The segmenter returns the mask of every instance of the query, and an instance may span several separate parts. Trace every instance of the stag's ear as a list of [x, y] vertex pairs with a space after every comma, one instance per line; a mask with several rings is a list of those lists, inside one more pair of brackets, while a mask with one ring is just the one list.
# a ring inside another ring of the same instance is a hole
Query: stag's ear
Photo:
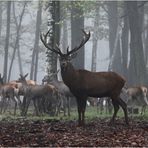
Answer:
[[24, 75], [24, 77], [25, 79], [28, 75], [28, 73]]
[[72, 59], [76, 58], [77, 54], [78, 53], [73, 53], [70, 57], [70, 59]]

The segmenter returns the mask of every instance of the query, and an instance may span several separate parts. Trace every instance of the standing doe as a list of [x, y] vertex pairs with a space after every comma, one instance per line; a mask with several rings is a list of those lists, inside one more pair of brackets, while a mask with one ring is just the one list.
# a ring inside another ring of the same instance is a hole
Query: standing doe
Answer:
[[69, 89], [63, 82], [58, 80], [54, 78], [54, 75], [58, 73], [54, 73], [48, 76], [44, 76], [44, 78], [42, 80], [43, 83], [48, 82], [46, 83], [54, 85], [57, 89], [61, 98], [60, 101], [61, 99], [61, 106], [63, 106], [64, 111], [64, 115], [66, 115], [66, 106], [68, 110], [68, 116], [70, 116], [70, 98], [73, 97], [73, 96]]
[[2, 102], [1, 107], [1, 113], [6, 110], [7, 106], [8, 105], [6, 105], [8, 101], [9, 103], [10, 98], [14, 103], [15, 104], [14, 111], [14, 115], [16, 115], [17, 102], [15, 98], [15, 92], [16, 88], [8, 83], [6, 84], [4, 84], [4, 81], [2, 76], [1, 75], [0, 73], [0, 85], [1, 99], [1, 104]]
[[20, 77], [18, 81], [19, 83], [20, 81], [23, 85], [23, 92], [25, 99], [26, 97], [25, 101], [27, 101], [23, 104], [25, 104], [23, 112], [23, 115], [26, 115], [27, 113], [30, 102], [32, 99], [35, 108], [36, 114], [37, 115], [39, 115], [40, 111], [43, 112], [43, 111], [46, 112], [48, 103], [54, 95], [57, 95], [57, 91], [55, 87], [52, 85], [29, 85], [27, 82], [26, 77], [27, 75], [24, 76], [20, 75]]
[[139, 108], [139, 106], [142, 106], [141, 112], [141, 116], [144, 112], [145, 113], [146, 106], [148, 105], [148, 101], [147, 96], [148, 91], [146, 87], [145, 86], [141, 86], [141, 85], [139, 86], [130, 87], [126, 90], [125, 91], [126, 93], [129, 97], [127, 101], [127, 105], [130, 106], [132, 106], [132, 109], [136, 104]]

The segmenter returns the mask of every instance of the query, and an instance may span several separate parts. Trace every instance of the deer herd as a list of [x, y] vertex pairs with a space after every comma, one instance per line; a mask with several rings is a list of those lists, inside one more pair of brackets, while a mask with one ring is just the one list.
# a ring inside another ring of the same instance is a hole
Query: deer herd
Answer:
[[[77, 46], [70, 50], [67, 47], [67, 52], [63, 53], [59, 46], [52, 48], [48, 42], [48, 37], [49, 31], [44, 35], [42, 33], [40, 37], [42, 42], [46, 48], [51, 51], [58, 55], [60, 63], [61, 75], [63, 81], [59, 81], [53, 77], [56, 73], [51, 73], [50, 75], [46, 76], [42, 79], [42, 84], [38, 84], [32, 80], [26, 80], [27, 74], [23, 76], [22, 74], [17, 80], [6, 83], [4, 83], [3, 78], [0, 73], [0, 92], [1, 98], [0, 105], [0, 112], [3, 113], [7, 109], [9, 100], [14, 101], [14, 116], [16, 113], [16, 109], [19, 108], [22, 116], [26, 116], [28, 111], [29, 106], [32, 101], [35, 109], [35, 114], [38, 115], [45, 113], [49, 113], [53, 112], [53, 115], [59, 115], [61, 108], [67, 107], [69, 117], [70, 115], [70, 99], [75, 96], [76, 100], [78, 113], [78, 124], [82, 127], [85, 123], [85, 111], [88, 98], [110, 98], [113, 106], [114, 112], [110, 122], [111, 125], [114, 125], [116, 116], [120, 106], [124, 112], [125, 122], [128, 126], [129, 123], [127, 106], [133, 106], [135, 101], [138, 105], [142, 107], [141, 114], [143, 114], [148, 104], [147, 95], [147, 87], [141, 85], [133, 87], [125, 88], [126, 79], [117, 73], [111, 71], [107, 72], [92, 72], [87, 70], [79, 69], [75, 69], [71, 62], [71, 61], [76, 55], [78, 50], [90, 39], [90, 32], [86, 33], [83, 29], [82, 31], [84, 35], [82, 40], [79, 46]], [[122, 93], [127, 95], [126, 99], [121, 98]], [[66, 113], [64, 110], [64, 116]]]

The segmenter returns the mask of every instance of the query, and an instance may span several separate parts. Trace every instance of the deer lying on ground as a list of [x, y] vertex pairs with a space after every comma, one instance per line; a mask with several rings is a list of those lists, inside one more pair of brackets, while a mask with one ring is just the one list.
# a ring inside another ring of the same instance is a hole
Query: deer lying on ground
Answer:
[[138, 106], [142, 106], [141, 112], [141, 116], [145, 111], [147, 104], [148, 106], [148, 101], [147, 97], [148, 91], [146, 87], [144, 86], [134, 86], [136, 87], [131, 87], [126, 90], [125, 90], [127, 94], [129, 97], [129, 99], [127, 101], [127, 105], [132, 106], [132, 107], [136, 105]]
[[64, 117], [66, 114], [66, 110], [65, 110], [67, 106], [68, 112], [68, 116], [70, 116], [70, 98], [73, 97], [73, 96], [68, 87], [61, 81], [56, 80], [54, 77], [55, 74], [58, 74], [56, 73], [54, 73], [48, 76], [44, 76], [44, 78], [42, 80], [43, 83], [48, 82], [46, 83], [54, 85], [57, 89], [61, 97], [61, 103], [62, 101], [61, 105], [63, 106], [64, 112]]
[[26, 78], [26, 76], [24, 76], [20, 75], [20, 77], [18, 81], [22, 83], [23, 85], [23, 91], [25, 92], [23, 92], [26, 99], [26, 104], [24, 110], [24, 115], [26, 115], [28, 110], [29, 105], [31, 100], [33, 101], [36, 113], [36, 115], [39, 115], [39, 104], [42, 105], [42, 109], [46, 109], [46, 105], [47, 101], [46, 103], [47, 99], [48, 101], [52, 98], [53, 98], [54, 94], [55, 96], [57, 91], [56, 88], [54, 86], [50, 85], [28, 85]]
[[63, 53], [57, 45], [56, 48], [51, 48], [51, 47], [48, 42], [47, 44], [47, 39], [49, 32], [49, 30], [45, 35], [41, 34], [41, 40], [46, 48], [47, 48], [51, 51], [59, 55], [60, 64], [61, 70], [61, 74], [63, 81], [69, 88], [72, 93], [76, 98], [78, 109], [78, 122], [80, 126], [85, 124], [84, 123], [86, 104], [86, 102], [88, 97], [109, 97], [112, 99], [112, 103], [114, 107], [114, 113], [112, 118], [110, 122], [110, 124], [114, 124], [115, 118], [120, 106], [121, 106], [124, 112], [126, 125], [128, 122], [127, 108], [126, 103], [120, 98], [120, 94], [123, 87], [125, 83], [125, 79], [121, 76], [118, 74], [114, 72], [93, 72], [85, 70], [79, 69], [80, 70], [75, 69], [71, 62], [70, 62], [73, 57], [75, 57], [77, 51], [89, 40], [90, 36], [90, 31], [88, 34], [84, 31], [83, 30], [84, 35], [83, 39], [80, 44], [81, 45], [77, 46], [70, 51], [69, 52], [69, 48], [67, 48], [67, 53]]
[[1, 98], [2, 96], [1, 101], [2, 101], [1, 108], [1, 114], [3, 111], [4, 113], [7, 107], [4, 105], [6, 105], [6, 101], [7, 102], [11, 99], [14, 103], [15, 104], [14, 111], [14, 115], [16, 115], [17, 102], [15, 98], [15, 89], [17, 89], [13, 86], [9, 84], [4, 84], [3, 77], [2, 78], [0, 73], [0, 84]]

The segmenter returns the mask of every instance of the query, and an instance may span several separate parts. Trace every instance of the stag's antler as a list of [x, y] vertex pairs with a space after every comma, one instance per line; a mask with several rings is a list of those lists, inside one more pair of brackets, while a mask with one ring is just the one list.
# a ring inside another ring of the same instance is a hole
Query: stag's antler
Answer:
[[77, 51], [83, 46], [84, 46], [85, 43], [89, 40], [90, 36], [90, 30], [88, 34], [82, 29], [82, 31], [84, 35], [84, 36], [79, 46], [77, 46], [70, 51], [69, 50], [69, 46], [67, 49], [67, 55], [73, 54], [73, 53]]
[[[51, 47], [49, 44], [48, 42], [47, 44], [47, 36], [49, 35], [50, 31], [50, 29], [45, 35], [43, 34], [40, 35], [40, 38], [46, 48], [47, 48], [51, 51], [55, 52], [55, 53], [60, 55], [61, 57], [63, 54], [61, 51], [61, 50], [58, 45], [56, 45], [56, 49], [52, 48]], [[88, 34], [83, 30], [82, 31], [84, 34], [84, 36], [79, 46], [77, 46], [70, 51], [69, 52], [69, 47], [67, 47], [67, 55], [73, 54], [77, 51], [83, 46], [84, 46], [85, 43], [89, 40], [90, 36], [90, 30]]]
[[42, 34], [41, 33], [40, 38], [45, 47], [53, 52], [55, 52], [57, 54], [62, 55], [62, 53], [59, 47], [56, 45], [57, 50], [53, 48], [50, 48], [52, 47], [48, 44], [50, 43], [47, 43], [47, 36], [49, 35], [50, 31], [50, 29], [46, 34]]

